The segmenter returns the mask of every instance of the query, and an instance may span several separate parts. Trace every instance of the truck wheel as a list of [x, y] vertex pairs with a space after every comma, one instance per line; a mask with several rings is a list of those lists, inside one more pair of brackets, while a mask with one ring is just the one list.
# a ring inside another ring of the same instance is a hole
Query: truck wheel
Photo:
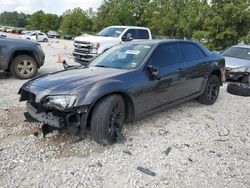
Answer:
[[16, 57], [11, 64], [11, 73], [16, 77], [20, 79], [27, 79], [31, 78], [35, 76], [38, 70], [38, 66], [37, 63], [33, 57], [26, 55], [20, 55]]
[[246, 84], [238, 83], [229, 83], [227, 87], [227, 92], [234, 95], [245, 96], [250, 96], [250, 85]]
[[204, 92], [198, 99], [199, 102], [203, 104], [210, 105], [214, 104], [218, 97], [220, 88], [220, 81], [218, 77], [219, 76], [213, 75], [211, 75], [208, 80], [206, 84], [206, 86]]
[[125, 105], [123, 99], [120, 95], [111, 95], [106, 97], [99, 102], [97, 104], [94, 108], [91, 120], [91, 130], [93, 139], [98, 143], [104, 145], [109, 145], [113, 144], [116, 140], [117, 136], [117, 131], [121, 131], [122, 129], [122, 125], [124, 124], [125, 112]]

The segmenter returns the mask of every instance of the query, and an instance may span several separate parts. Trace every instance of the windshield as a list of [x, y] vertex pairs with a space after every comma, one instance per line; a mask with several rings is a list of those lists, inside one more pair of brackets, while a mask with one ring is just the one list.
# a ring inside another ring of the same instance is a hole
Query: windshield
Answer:
[[116, 46], [112, 48], [91, 62], [89, 66], [98, 67], [116, 68], [123, 69], [130, 69], [138, 67], [142, 62], [152, 47], [151, 45], [134, 44], [130, 44], [128, 45]]
[[225, 56], [237, 58], [241, 59], [250, 60], [250, 48], [236, 47], [232, 47], [228, 49], [223, 52], [222, 55]]
[[125, 29], [126, 28], [106, 28], [104, 29], [97, 34], [97, 36], [112, 37], [118, 38]]

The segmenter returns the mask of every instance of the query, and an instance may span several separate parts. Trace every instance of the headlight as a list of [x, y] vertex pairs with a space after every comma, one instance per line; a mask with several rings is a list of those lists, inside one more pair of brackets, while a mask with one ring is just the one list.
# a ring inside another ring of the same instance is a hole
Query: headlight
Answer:
[[233, 68], [229, 71], [232, 72], [247, 72], [248, 68], [249, 67], [240, 67], [238, 68]]
[[65, 110], [70, 108], [74, 105], [77, 98], [77, 96], [75, 95], [56, 95], [52, 96], [49, 96], [45, 98], [44, 102], [44, 106], [50, 108], [55, 108], [59, 110]]

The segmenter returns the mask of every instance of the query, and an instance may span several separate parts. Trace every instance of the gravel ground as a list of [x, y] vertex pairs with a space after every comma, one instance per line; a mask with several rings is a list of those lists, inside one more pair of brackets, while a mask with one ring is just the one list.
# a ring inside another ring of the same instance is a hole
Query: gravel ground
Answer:
[[[88, 136], [84, 141], [76, 142], [77, 137], [62, 133], [49, 134], [45, 139], [41, 136], [40, 124], [33, 124], [24, 122], [23, 112], [25, 112], [25, 104], [18, 102], [18, 89], [25, 82], [16, 79], [0, 71], [0, 187], [120, 187], [234, 187], [250, 187], [250, 118], [249, 114], [250, 108], [250, 98], [229, 95], [226, 91], [226, 85], [223, 86], [217, 102], [211, 106], [202, 105], [195, 101], [184, 104], [134, 123], [125, 126], [124, 134], [127, 139], [124, 143], [119, 143], [112, 146], [104, 147], [97, 144]], [[46, 55], [46, 65], [39, 70], [39, 74], [61, 70], [63, 65], [56, 63], [58, 53], [71, 62], [73, 61], [69, 57], [72, 50], [72, 41], [54, 40], [50, 43], [41, 43]], [[149, 175], [137, 170], [138, 166], [148, 169], [151, 174]]]

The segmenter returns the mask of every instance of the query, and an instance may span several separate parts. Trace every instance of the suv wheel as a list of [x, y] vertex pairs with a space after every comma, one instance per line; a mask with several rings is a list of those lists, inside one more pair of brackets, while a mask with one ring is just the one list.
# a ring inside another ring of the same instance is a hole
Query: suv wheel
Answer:
[[203, 104], [210, 105], [214, 104], [218, 97], [220, 88], [220, 81], [218, 77], [219, 76], [213, 75], [211, 75], [208, 80], [203, 94], [198, 98], [198, 101]]
[[48, 40], [49, 39], [45, 38], [44, 37], [43, 42], [48, 42]]
[[97, 104], [94, 108], [91, 120], [91, 130], [93, 139], [98, 143], [104, 145], [109, 145], [113, 144], [116, 140], [118, 135], [117, 136], [117, 132], [122, 130], [122, 125], [124, 124], [125, 112], [125, 105], [123, 99], [120, 95], [111, 95], [106, 97], [99, 102]]
[[18, 55], [11, 64], [11, 73], [16, 77], [20, 79], [27, 79], [31, 78], [35, 76], [38, 70], [38, 66], [37, 63], [33, 57], [26, 55]]

